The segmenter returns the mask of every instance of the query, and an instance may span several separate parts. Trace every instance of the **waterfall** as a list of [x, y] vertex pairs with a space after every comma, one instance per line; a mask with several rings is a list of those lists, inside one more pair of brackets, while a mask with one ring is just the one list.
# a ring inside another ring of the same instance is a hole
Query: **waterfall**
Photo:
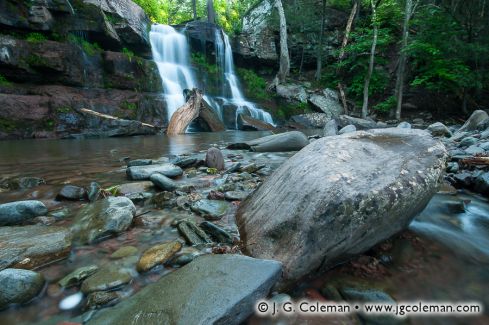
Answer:
[[164, 95], [167, 105], [168, 121], [175, 111], [185, 103], [185, 98], [183, 93], [185, 89], [191, 89], [197, 87], [197, 83], [193, 73], [190, 68], [189, 49], [186, 36], [176, 31], [173, 27], [166, 25], [153, 25], [150, 34], [150, 41], [154, 60], [156, 63], [163, 83]]
[[[156, 63], [163, 83], [164, 97], [166, 101], [169, 121], [175, 111], [185, 103], [184, 90], [199, 87], [198, 83], [190, 64], [190, 51], [186, 36], [168, 25], [153, 25], [150, 34], [150, 40], [153, 57]], [[273, 120], [270, 114], [260, 109], [253, 103], [246, 100], [241, 92], [239, 82], [235, 72], [232, 51], [228, 36], [221, 30], [216, 27], [215, 39], [216, 64], [221, 75], [220, 86], [220, 94], [205, 94], [204, 99], [223, 120], [223, 106], [227, 104], [236, 107], [235, 126], [237, 130], [237, 119], [239, 114], [245, 114], [273, 125]]]

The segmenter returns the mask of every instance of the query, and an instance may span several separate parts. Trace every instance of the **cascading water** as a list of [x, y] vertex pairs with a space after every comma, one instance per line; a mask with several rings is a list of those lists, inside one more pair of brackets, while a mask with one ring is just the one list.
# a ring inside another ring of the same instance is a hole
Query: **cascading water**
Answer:
[[153, 58], [157, 65], [163, 84], [164, 94], [167, 105], [168, 121], [175, 111], [185, 103], [184, 90], [197, 87], [197, 83], [193, 73], [190, 68], [189, 49], [185, 35], [178, 32], [172, 27], [167, 25], [153, 25], [150, 34], [150, 41], [152, 49]]
[[[184, 90], [199, 87], [198, 83], [190, 64], [190, 51], [186, 36], [168, 25], [153, 25], [150, 34], [150, 39], [154, 61], [156, 62], [163, 83], [164, 95], [167, 104], [168, 120], [170, 120], [174, 112], [185, 103]], [[232, 51], [228, 37], [221, 29], [216, 29], [215, 35], [216, 57], [216, 63], [221, 73], [221, 93], [214, 97], [210, 94], [205, 94], [204, 98], [222, 120], [223, 116], [223, 105], [229, 105], [236, 106], [235, 127], [238, 128], [237, 118], [241, 113], [274, 125], [273, 120], [270, 114], [256, 107], [254, 103], [247, 101], [244, 97], [239, 87], [239, 82], [234, 70]]]

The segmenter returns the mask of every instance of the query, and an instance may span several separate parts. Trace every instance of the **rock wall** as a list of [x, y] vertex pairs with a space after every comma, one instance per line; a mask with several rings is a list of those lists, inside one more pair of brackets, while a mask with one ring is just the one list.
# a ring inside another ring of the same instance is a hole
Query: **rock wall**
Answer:
[[[139, 120], [161, 127], [166, 125], [165, 103], [161, 95], [162, 85], [156, 65], [150, 58], [149, 30], [150, 21], [141, 8], [130, 0], [45, 0], [21, 1], [1, 0], [0, 5], [0, 139], [40, 137], [67, 137], [94, 134], [90, 128], [94, 127], [93, 118], [88, 119], [79, 110], [84, 108], [130, 120]], [[125, 132], [116, 132], [119, 136]]]

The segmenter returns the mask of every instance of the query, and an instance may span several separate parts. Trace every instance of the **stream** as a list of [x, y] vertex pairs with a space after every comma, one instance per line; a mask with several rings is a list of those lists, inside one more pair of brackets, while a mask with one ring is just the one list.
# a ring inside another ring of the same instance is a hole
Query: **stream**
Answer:
[[[303, 283], [289, 293], [294, 298], [307, 297], [310, 290], [318, 289], [326, 283], [341, 283], [360, 282], [380, 287], [390, 293], [398, 301], [414, 300], [449, 301], [477, 301], [489, 308], [489, 203], [485, 198], [462, 191], [452, 194], [440, 193], [435, 196], [423, 212], [411, 223], [409, 230], [390, 240], [388, 253], [374, 253], [381, 259], [380, 254], [389, 255], [391, 261], [387, 263], [382, 275], [360, 276], [347, 266], [340, 266], [319, 277]], [[95, 180], [104, 187], [128, 182], [124, 172], [124, 159], [150, 158], [200, 152], [214, 145], [223, 146], [227, 143], [245, 141], [269, 134], [265, 132], [228, 131], [220, 133], [196, 133], [170, 137], [162, 136], [82, 140], [32, 140], [0, 142], [0, 173], [1, 177], [32, 176], [45, 178], [47, 184], [30, 189], [0, 192], [0, 203], [29, 199], [38, 199], [46, 203], [50, 210], [67, 209], [72, 216], [80, 206], [79, 202], [57, 202], [55, 197], [61, 187], [67, 183], [85, 186]], [[26, 306], [9, 308], [0, 312], [0, 324], [14, 324], [44, 320], [57, 315], [74, 316], [83, 313], [81, 309], [66, 311], [59, 310], [58, 305], [63, 299], [77, 292], [76, 288], [61, 290], [56, 283], [63, 276], [78, 267], [96, 263], [102, 265], [115, 262], [110, 259], [110, 254], [121, 246], [134, 245], [141, 251], [159, 242], [178, 238], [178, 232], [170, 226], [176, 212], [163, 210], [159, 216], [160, 227], [147, 229], [135, 227], [117, 237], [92, 245], [74, 248], [68, 259], [38, 269], [44, 276], [48, 283], [39, 297]], [[173, 269], [158, 267], [143, 275], [135, 274], [133, 282], [122, 290], [123, 297], [128, 297], [146, 285], [156, 281]], [[413, 324], [487, 324], [489, 318], [485, 315], [478, 318], [415, 318], [409, 321]], [[289, 157], [290, 153], [251, 153], [239, 151], [247, 160], [264, 163], [275, 169]], [[70, 217], [57, 221], [56, 225], [70, 226]], [[249, 323], [258, 323], [253, 316]], [[227, 222], [232, 225], [232, 215]]]

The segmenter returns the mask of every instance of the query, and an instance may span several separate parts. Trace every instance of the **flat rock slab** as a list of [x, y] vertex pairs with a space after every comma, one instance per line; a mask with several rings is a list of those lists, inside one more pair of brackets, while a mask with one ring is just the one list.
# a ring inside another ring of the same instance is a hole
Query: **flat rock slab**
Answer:
[[306, 135], [301, 132], [297, 131], [292, 131], [283, 133], [270, 135], [243, 143], [237, 143], [229, 145], [227, 149], [246, 149], [251, 150], [257, 152], [280, 152], [297, 151], [308, 145], [309, 141]]
[[33, 226], [13, 227], [0, 227], [0, 270], [10, 267], [26, 269], [30, 269], [55, 261], [62, 259], [68, 256], [71, 250], [71, 232], [66, 228], [53, 226], [49, 226], [31, 225]]
[[207, 255], [198, 257], [192, 262], [162, 278], [157, 283], [149, 285], [133, 296], [121, 302], [117, 305], [100, 311], [88, 324], [179, 324], [183, 325], [192, 324], [239, 324], [243, 321], [253, 312], [256, 301], [267, 296], [274, 283], [279, 279], [281, 272], [281, 263], [274, 261], [253, 259], [245, 256], [237, 255]]
[[287, 281], [294, 281], [309, 273], [321, 268], [325, 269], [361, 253], [405, 228], [416, 214], [423, 209], [437, 190], [444, 170], [447, 153], [442, 143], [433, 139], [427, 131], [392, 128], [362, 131], [319, 139], [297, 153], [271, 175], [254, 193], [241, 203], [236, 216], [240, 234], [248, 255], [258, 258], [279, 260], [284, 264], [284, 276]]
[[126, 170], [126, 173], [129, 179], [134, 180], [148, 180], [153, 173], [158, 173], [171, 178], [179, 176], [183, 174], [183, 170], [179, 167], [173, 164], [168, 163], [166, 164], [128, 167]]

